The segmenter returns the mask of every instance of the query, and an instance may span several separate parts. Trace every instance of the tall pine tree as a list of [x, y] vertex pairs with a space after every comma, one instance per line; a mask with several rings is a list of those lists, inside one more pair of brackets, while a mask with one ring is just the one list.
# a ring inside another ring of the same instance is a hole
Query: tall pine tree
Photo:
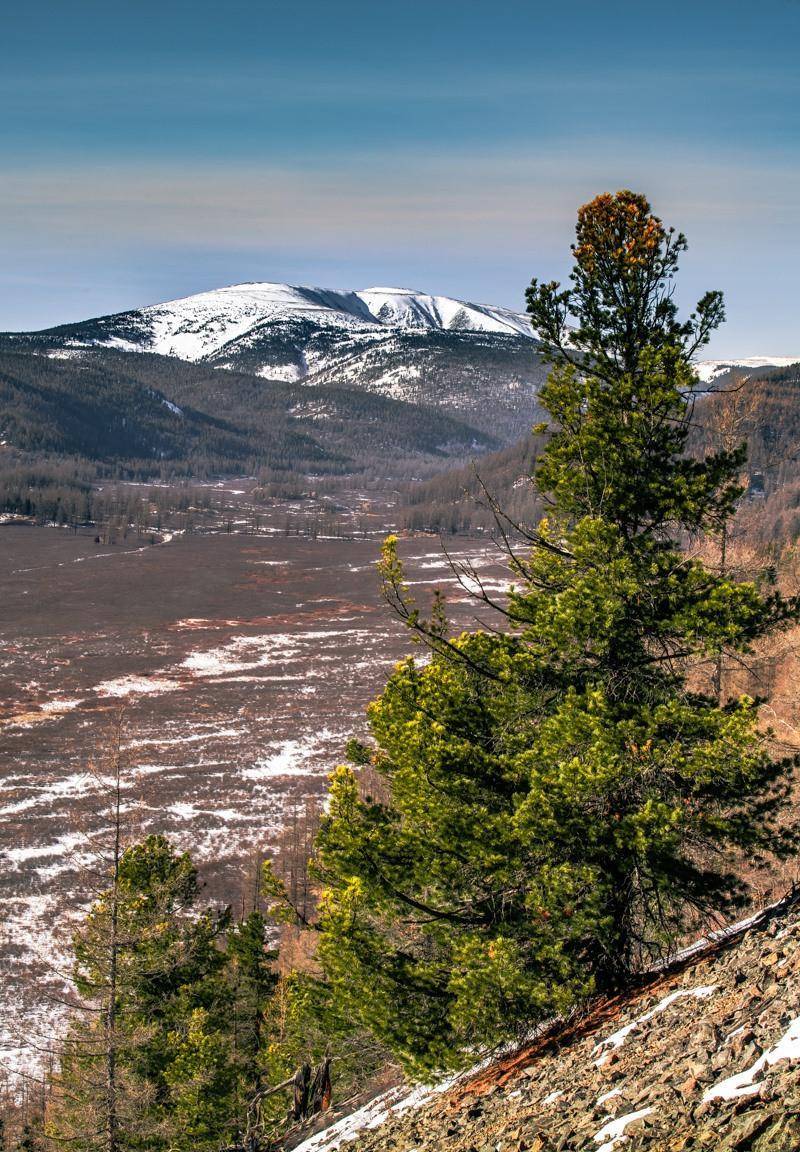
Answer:
[[786, 851], [793, 838], [776, 823], [786, 764], [774, 758], [758, 724], [758, 703], [746, 697], [724, 701], [702, 691], [697, 665], [714, 667], [722, 651], [741, 657], [763, 636], [797, 618], [798, 607], [771, 588], [711, 571], [691, 555], [692, 540], [724, 530], [738, 498], [743, 448], [691, 460], [685, 449], [697, 383], [691, 360], [723, 318], [722, 295], [709, 292], [686, 321], [678, 319], [672, 283], [686, 241], [654, 216], [645, 198], [627, 191], [599, 197], [579, 210], [571, 288], [533, 282], [528, 292], [529, 313], [554, 367], [540, 397], [553, 423], [534, 478], [549, 511], [537, 525], [520, 529], [525, 545], [508, 544], [515, 583], [503, 605], [505, 629], [450, 635], [441, 601], [426, 620], [411, 599], [393, 538], [385, 544], [382, 569], [387, 597], [430, 651], [429, 662], [402, 662], [369, 710], [372, 743], [355, 751], [384, 779], [387, 801], [363, 798], [354, 769], [337, 770], [316, 851], [321, 884], [319, 959], [339, 1003], [416, 1071], [457, 1063], [467, 1047], [507, 1038], [600, 989], [616, 988], [636, 969], [663, 955], [689, 926], [728, 911], [746, 896], [734, 863], [736, 852]]
[[122, 1152], [126, 1149], [215, 1149], [235, 1133], [234, 1075], [229, 1054], [230, 996], [223, 975], [225, 956], [219, 942], [227, 923], [227, 914], [193, 911], [198, 892], [197, 872], [187, 854], [176, 852], [162, 836], [152, 836], [115, 852], [109, 886], [96, 902], [74, 936], [74, 984], [83, 1004], [75, 1008], [62, 1047], [59, 1070], [52, 1080], [47, 1134], [53, 1142], [88, 1152]]

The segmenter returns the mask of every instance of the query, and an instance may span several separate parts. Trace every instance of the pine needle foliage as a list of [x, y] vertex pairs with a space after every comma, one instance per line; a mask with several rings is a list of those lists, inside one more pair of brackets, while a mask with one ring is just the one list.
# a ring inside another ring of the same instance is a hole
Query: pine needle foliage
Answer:
[[[741, 582], [705, 566], [693, 555], [692, 542], [723, 529], [739, 499], [743, 448], [692, 460], [686, 450], [697, 381], [691, 360], [725, 316], [720, 292], [707, 293], [687, 320], [678, 319], [673, 281], [686, 240], [656, 218], [644, 196], [624, 191], [598, 197], [579, 211], [571, 286], [533, 281], [527, 293], [529, 312], [553, 366], [540, 398], [550, 417], [548, 446], [539, 458], [534, 478], [548, 513], [524, 531], [529, 546], [508, 552], [515, 581], [501, 607], [507, 627], [451, 635], [441, 599], [426, 619], [409, 593], [394, 537], [385, 542], [381, 566], [386, 597], [428, 651], [428, 659], [400, 663], [368, 713], [371, 737], [335, 775], [316, 853], [321, 884], [319, 960], [338, 1004], [416, 1073], [459, 1064], [473, 1049], [514, 1037], [596, 991], [618, 988], [637, 970], [667, 953], [687, 927], [732, 910], [746, 898], [735, 854], [788, 853], [795, 837], [778, 818], [790, 764], [777, 755], [759, 723], [759, 700], [704, 692], [698, 670], [725, 655], [744, 661], [758, 640], [798, 618], [798, 602], [782, 598], [768, 582]], [[358, 777], [365, 759], [386, 785], [379, 800], [364, 797]]]

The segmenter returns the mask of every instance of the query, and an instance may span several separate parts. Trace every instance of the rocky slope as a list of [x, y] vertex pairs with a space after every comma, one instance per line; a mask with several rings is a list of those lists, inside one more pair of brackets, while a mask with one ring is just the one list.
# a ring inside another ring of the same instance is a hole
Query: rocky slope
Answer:
[[800, 1147], [800, 911], [796, 900], [790, 900], [712, 944], [695, 950], [624, 998], [598, 1003], [580, 1018], [541, 1037], [537, 1042], [438, 1093], [390, 1099], [382, 1117], [378, 1101], [365, 1111], [364, 1122], [380, 1125], [356, 1135], [357, 1118], [312, 1138], [300, 1146], [306, 1152], [324, 1152], [345, 1143], [356, 1152], [608, 1152], [625, 1147], [625, 1152], [695, 1152], [705, 1148], [729, 1152], [789, 1152]]

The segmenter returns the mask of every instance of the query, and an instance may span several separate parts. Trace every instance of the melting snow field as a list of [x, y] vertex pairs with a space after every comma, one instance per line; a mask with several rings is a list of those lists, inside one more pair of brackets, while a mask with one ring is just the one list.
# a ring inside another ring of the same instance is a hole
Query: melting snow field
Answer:
[[[328, 774], [340, 762], [347, 738], [365, 733], [364, 707], [379, 690], [394, 662], [410, 650], [407, 634], [380, 601], [376, 543], [271, 537], [177, 537], [168, 546], [109, 553], [101, 566], [74, 562], [90, 556], [92, 544], [46, 530], [4, 525], [0, 565], [0, 903], [3, 922], [0, 953], [5, 978], [0, 989], [0, 1060], [26, 1061], [17, 1036], [43, 1037], [53, 1021], [35, 1013], [36, 989], [48, 976], [50, 959], [67, 954], [71, 919], [87, 901], [86, 870], [105, 836], [108, 766], [116, 723], [122, 722], [121, 760], [124, 808], [131, 838], [157, 830], [191, 853], [201, 869], [209, 900], [235, 901], [256, 860], [270, 851], [292, 814], [322, 800]], [[456, 627], [471, 621], [476, 611], [429, 540], [407, 542], [410, 578], [427, 581], [417, 590], [422, 604], [436, 583], [448, 588]], [[498, 570], [482, 543], [459, 551], [499, 585]]]

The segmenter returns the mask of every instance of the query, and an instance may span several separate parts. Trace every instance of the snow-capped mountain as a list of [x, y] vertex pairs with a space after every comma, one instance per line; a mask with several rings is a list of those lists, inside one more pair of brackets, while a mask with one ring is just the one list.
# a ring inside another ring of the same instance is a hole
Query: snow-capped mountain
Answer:
[[[301, 324], [381, 341], [400, 331], [478, 333], [534, 339], [528, 318], [519, 312], [396, 288], [374, 288], [355, 292], [273, 283], [248, 283], [234, 285], [74, 325], [74, 344], [105, 345], [128, 351], [146, 351], [193, 361], [216, 361], [221, 355], [234, 360], [240, 350], [263, 343], [268, 334]], [[268, 357], [263, 375], [301, 378], [320, 365], [300, 364], [291, 358], [281, 366]], [[67, 335], [68, 327], [52, 331]]]
[[442, 296], [433, 296], [398, 288], [372, 288], [357, 293], [358, 298], [364, 303], [373, 317], [387, 327], [419, 329], [432, 329], [467, 332], [488, 332], [507, 335], [520, 335], [530, 339], [534, 337], [528, 316], [507, 309], [469, 303]]
[[[402, 288], [376, 287], [353, 291], [264, 282], [233, 285], [138, 309], [10, 338], [58, 357], [83, 355], [82, 349], [112, 349], [127, 353], [150, 353], [281, 382], [361, 390], [447, 412], [481, 431], [510, 443], [541, 417], [535, 393], [545, 374], [535, 334], [525, 313]], [[792, 363], [791, 357], [756, 357], [735, 361], [707, 360], [696, 365], [700, 379], [706, 384], [735, 369], [749, 370]]]
[[75, 354], [79, 349], [108, 348], [126, 352], [147, 352], [286, 382], [354, 388], [449, 411], [483, 430], [510, 440], [525, 432], [536, 415], [536, 390], [544, 375], [529, 319], [520, 312], [397, 288], [378, 287], [356, 292], [273, 283], [252, 283], [236, 285], [18, 338], [45, 347], [51, 355]]

